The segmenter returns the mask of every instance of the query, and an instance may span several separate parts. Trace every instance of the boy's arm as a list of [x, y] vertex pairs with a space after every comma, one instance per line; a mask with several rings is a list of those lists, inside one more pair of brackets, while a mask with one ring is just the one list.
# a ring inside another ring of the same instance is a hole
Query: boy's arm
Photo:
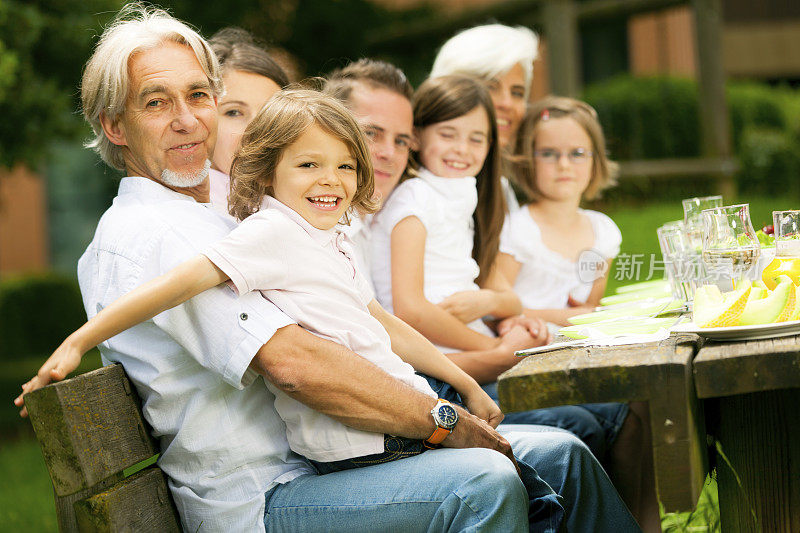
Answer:
[[417, 371], [450, 384], [461, 395], [471, 412], [494, 427], [502, 421], [503, 415], [499, 408], [480, 387], [477, 382], [442, 353], [421, 334], [400, 319], [389, 313], [374, 299], [367, 305], [371, 315], [383, 325], [390, 337], [392, 351]]
[[[182, 303], [196, 295], [229, 279], [225, 274], [203, 255], [199, 255], [182, 263], [168, 272], [140, 286], [116, 300], [68, 337], [52, 354], [34, 377], [22, 386], [22, 393], [13, 401], [18, 407], [23, 405], [23, 394], [42, 387], [54, 380], [61, 380], [79, 365], [82, 357], [88, 350], [125, 330], [158, 314]], [[26, 417], [27, 411], [23, 408], [20, 414]]]

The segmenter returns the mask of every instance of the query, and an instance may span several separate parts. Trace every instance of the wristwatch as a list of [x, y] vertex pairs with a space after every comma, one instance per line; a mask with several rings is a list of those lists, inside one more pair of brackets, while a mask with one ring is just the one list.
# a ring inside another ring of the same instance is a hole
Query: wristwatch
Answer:
[[458, 420], [458, 413], [451, 403], [442, 399], [438, 399], [436, 404], [430, 412], [437, 426], [434, 432], [427, 440], [423, 441], [424, 445], [428, 448], [435, 448], [448, 436], [455, 426]]

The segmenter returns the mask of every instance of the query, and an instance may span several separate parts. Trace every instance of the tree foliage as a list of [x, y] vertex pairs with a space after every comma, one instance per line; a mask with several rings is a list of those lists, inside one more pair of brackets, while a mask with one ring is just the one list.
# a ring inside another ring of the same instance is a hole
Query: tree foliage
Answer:
[[87, 59], [95, 36], [99, 33], [101, 26], [123, 3], [119, 0], [0, 0], [0, 118], [0, 165], [9, 167], [18, 162], [25, 162], [35, 167], [44, 155], [51, 140], [76, 134], [81, 128], [81, 122], [76, 112], [78, 108], [78, 82], [83, 64]]
[[[103, 28], [126, 0], [0, 0], [0, 117], [0, 166], [9, 167], [21, 161], [35, 167], [40, 162], [52, 140], [87, 136], [87, 130], [79, 115], [79, 82], [82, 68]], [[368, 0], [232, 0], [199, 3], [195, 0], [165, 0], [154, 2], [195, 27], [206, 37], [225, 26], [243, 27], [271, 45], [284, 49], [297, 59], [300, 76], [321, 75], [345, 64], [350, 60], [369, 55], [368, 35], [418, 17], [429, 8], [401, 12], [388, 10]]]
[[198, 11], [196, 0], [173, 0], [164, 6], [169, 7], [174, 15], [197, 26], [205, 36], [209, 36], [222, 27], [232, 25], [243, 27], [271, 45], [283, 48], [298, 60], [302, 75], [311, 76], [323, 75], [338, 67], [344, 66], [347, 62], [371, 54], [367, 40], [370, 33], [394, 26], [410, 19], [417, 19], [431, 11], [427, 7], [401, 11], [388, 10], [377, 3], [365, 0], [232, 0], [222, 3], [204, 5], [204, 9]]

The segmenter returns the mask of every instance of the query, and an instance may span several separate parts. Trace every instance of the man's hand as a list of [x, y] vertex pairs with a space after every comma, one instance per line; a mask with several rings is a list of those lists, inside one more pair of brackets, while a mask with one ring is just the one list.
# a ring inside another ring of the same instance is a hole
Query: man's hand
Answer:
[[457, 318], [462, 322], [466, 324], [491, 313], [494, 306], [493, 298], [495, 297], [494, 291], [481, 289], [482, 290], [470, 290], [457, 292], [449, 296], [437, 305]]
[[22, 385], [22, 392], [18, 397], [14, 399], [14, 404], [18, 407], [22, 407], [20, 414], [21, 417], [26, 417], [28, 413], [24, 405], [24, 395], [43, 387], [54, 381], [58, 381], [63, 380], [66, 376], [77, 368], [81, 361], [82, 355], [81, 351], [66, 341], [56, 349], [56, 350], [45, 362], [34, 377]]
[[454, 429], [442, 442], [442, 446], [452, 448], [485, 448], [498, 451], [510, 459], [519, 473], [519, 468], [515, 459], [510, 445], [507, 440], [486, 422], [455, 405], [458, 411], [459, 419]]

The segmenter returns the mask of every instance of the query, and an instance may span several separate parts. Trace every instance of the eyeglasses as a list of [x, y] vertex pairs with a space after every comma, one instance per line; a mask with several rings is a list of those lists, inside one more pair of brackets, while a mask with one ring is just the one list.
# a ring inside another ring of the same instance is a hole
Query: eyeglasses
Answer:
[[593, 152], [582, 148], [577, 148], [566, 152], [562, 152], [557, 150], [552, 149], [534, 150], [534, 156], [541, 161], [548, 164], [557, 164], [563, 155], [567, 156], [568, 160], [573, 164], [578, 165], [587, 163], [593, 157]]

